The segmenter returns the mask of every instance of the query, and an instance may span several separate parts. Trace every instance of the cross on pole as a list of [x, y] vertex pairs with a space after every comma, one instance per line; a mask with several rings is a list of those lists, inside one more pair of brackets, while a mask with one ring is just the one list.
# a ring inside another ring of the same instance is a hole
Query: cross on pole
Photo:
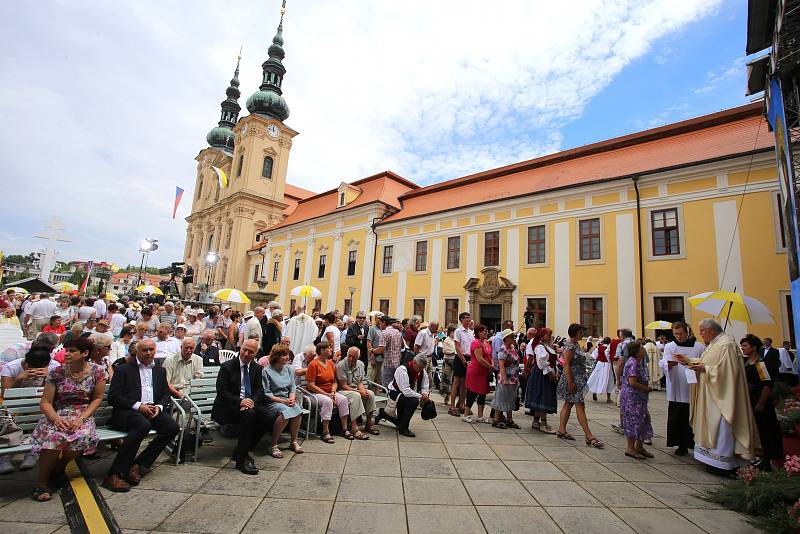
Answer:
[[49, 282], [49, 277], [51, 272], [55, 266], [55, 260], [57, 252], [55, 248], [57, 242], [71, 242], [66, 237], [62, 236], [61, 231], [65, 229], [61, 224], [59, 217], [53, 217], [49, 223], [44, 225], [46, 230], [43, 234], [34, 234], [33, 237], [46, 240], [47, 242], [43, 255], [40, 258], [40, 273], [39, 278], [45, 282]]

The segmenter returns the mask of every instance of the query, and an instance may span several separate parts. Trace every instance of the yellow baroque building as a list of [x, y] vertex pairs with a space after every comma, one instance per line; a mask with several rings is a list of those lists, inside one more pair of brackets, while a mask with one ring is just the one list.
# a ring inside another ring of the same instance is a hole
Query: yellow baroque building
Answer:
[[[238, 75], [230, 82], [219, 125], [208, 134], [209, 146], [198, 154], [197, 184], [187, 231], [185, 261], [196, 267], [198, 283], [244, 289], [257, 303], [275, 299], [288, 311], [302, 302], [289, 294], [296, 285], [309, 284], [321, 289], [322, 297], [308, 301], [308, 309], [379, 310], [401, 318], [414, 314], [452, 324], [460, 311], [470, 311], [476, 320], [496, 328], [502, 318], [547, 325], [563, 336], [571, 321], [586, 324], [593, 335], [613, 333], [618, 327], [629, 327], [641, 335], [644, 324], [656, 319], [698, 321], [707, 315], [691, 309], [686, 299], [693, 294], [720, 289], [742, 291], [769, 306], [777, 323], [750, 327], [758, 335], [794, 341], [790, 318], [789, 286], [772, 136], [761, 114], [761, 104], [748, 105], [423, 187], [386, 170], [318, 194], [285, 183], [294, 130], [283, 124], [290, 113], [279, 88], [285, 73], [282, 30], [280, 25], [264, 65], [264, 84], [246, 101], [250, 115], [238, 120]], [[202, 257], [210, 251], [219, 253], [219, 263], [204, 267]], [[214, 167], [224, 170], [229, 179], [228, 188], [220, 188]], [[734, 323], [727, 330], [737, 336], [746, 333], [746, 326]]]

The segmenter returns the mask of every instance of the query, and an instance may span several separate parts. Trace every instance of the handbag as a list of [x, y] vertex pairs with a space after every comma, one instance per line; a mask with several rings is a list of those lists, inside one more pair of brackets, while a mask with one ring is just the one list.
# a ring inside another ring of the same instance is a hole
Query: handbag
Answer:
[[21, 444], [23, 436], [23, 431], [14, 421], [10, 411], [6, 409], [0, 409], [0, 448], [6, 448], [19, 446]]
[[[397, 409], [397, 401], [400, 393], [395, 391], [390, 391], [387, 397], [386, 405], [383, 409], [383, 413], [393, 418], [396, 417]], [[395, 395], [393, 396], [393, 392]]]
[[421, 410], [421, 419], [426, 420], [434, 419], [437, 415], [437, 411], [435, 405], [433, 401], [427, 401], [423, 406]]

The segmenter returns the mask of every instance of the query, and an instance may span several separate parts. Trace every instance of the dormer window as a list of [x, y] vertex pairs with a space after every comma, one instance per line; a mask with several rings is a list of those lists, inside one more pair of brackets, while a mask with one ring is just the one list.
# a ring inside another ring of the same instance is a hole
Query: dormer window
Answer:
[[337, 208], [344, 207], [355, 200], [362, 192], [362, 190], [355, 186], [342, 182], [338, 189], [337, 202]]
[[346, 193], [345, 192], [341, 192], [340, 194], [339, 203], [339, 207], [344, 206], [345, 204]]

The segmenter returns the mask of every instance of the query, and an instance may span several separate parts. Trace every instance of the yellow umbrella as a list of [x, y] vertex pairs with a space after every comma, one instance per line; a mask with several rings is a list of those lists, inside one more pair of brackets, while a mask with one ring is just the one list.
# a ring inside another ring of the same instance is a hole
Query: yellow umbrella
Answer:
[[12, 290], [16, 293], [19, 294], [29, 294], [29, 291], [21, 287], [15, 286], [13, 287], [6, 288]]
[[119, 297], [116, 295], [112, 293], [108, 292], [106, 292], [106, 299], [110, 301], [115, 302], [119, 300]]
[[672, 328], [672, 323], [665, 321], [658, 320], [650, 323], [645, 326], [645, 330], [664, 330]]
[[693, 308], [727, 320], [733, 320], [749, 324], [774, 324], [774, 320], [770, 311], [764, 304], [753, 298], [735, 292], [718, 291], [714, 292], [706, 292], [687, 298]]
[[141, 285], [137, 287], [136, 286], [135, 291], [140, 292], [146, 294], [150, 294], [163, 295], [163, 293], [159, 288], [152, 285]]
[[295, 296], [307, 298], [318, 298], [322, 296], [321, 290], [309, 285], [302, 285], [294, 288], [290, 292], [290, 296]]
[[251, 302], [249, 298], [241, 291], [236, 289], [230, 288], [223, 288], [213, 293], [213, 296], [219, 300], [235, 303], [240, 303], [247, 304]]
[[69, 282], [59, 282], [53, 285], [56, 290], [60, 292], [68, 292], [78, 290], [78, 286]]

